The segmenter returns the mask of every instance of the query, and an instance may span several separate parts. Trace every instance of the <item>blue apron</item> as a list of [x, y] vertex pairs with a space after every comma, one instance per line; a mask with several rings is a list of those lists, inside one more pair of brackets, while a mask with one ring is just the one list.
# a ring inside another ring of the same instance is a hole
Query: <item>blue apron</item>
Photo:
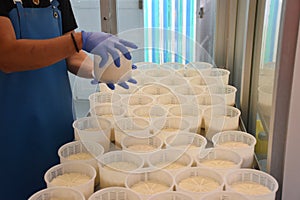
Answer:
[[[0, 129], [1, 139], [0, 151], [1, 159], [0, 198], [7, 200], [23, 200], [27, 199], [34, 193], [47, 187], [44, 181], [44, 173], [51, 167], [59, 163], [59, 158], [56, 151], [64, 144], [73, 140], [73, 133], [72, 124], [73, 120], [72, 105], [72, 97], [65, 59], [55, 64], [39, 69], [13, 73], [4, 73], [0, 71]], [[10, 12], [9, 16], [14, 28], [17, 39], [45, 39], [57, 37], [62, 35], [61, 14], [57, 7], [59, 4], [57, 0], [53, 0], [50, 6], [45, 8], [24, 8], [20, 2], [17, 2], [17, 7]]]

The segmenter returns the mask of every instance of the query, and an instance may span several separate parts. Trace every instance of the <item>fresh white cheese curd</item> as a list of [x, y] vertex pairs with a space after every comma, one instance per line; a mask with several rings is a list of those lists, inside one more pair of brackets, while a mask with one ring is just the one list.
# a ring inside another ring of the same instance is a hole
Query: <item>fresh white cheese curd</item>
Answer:
[[139, 144], [135, 145], [131, 145], [127, 147], [127, 149], [135, 152], [150, 152], [156, 150], [156, 147], [152, 145], [142, 144]]
[[232, 148], [236, 148], [249, 147], [249, 146], [248, 144], [243, 142], [230, 141], [228, 142], [220, 143], [219, 146], [223, 147]]
[[232, 189], [233, 189], [238, 192], [241, 193], [249, 195], [262, 195], [271, 193], [272, 191], [267, 187], [255, 182], [250, 181], [248, 182], [236, 182], [231, 185]]
[[82, 153], [78, 153], [70, 155], [67, 157], [67, 160], [88, 160], [93, 159], [93, 157], [90, 153], [80, 152]]
[[91, 177], [88, 176], [84, 174], [78, 173], [65, 173], [67, 174], [60, 175], [54, 178], [50, 183], [56, 186], [65, 186], [69, 187], [78, 186], [86, 183], [91, 180]]
[[103, 167], [107, 169], [112, 169], [126, 171], [131, 171], [137, 168], [137, 165], [133, 164], [135, 163], [125, 162], [112, 162], [110, 163]]
[[136, 192], [142, 194], [149, 195], [154, 194], [165, 191], [169, 190], [169, 186], [165, 184], [161, 183], [157, 182], [159, 181], [150, 180], [148, 181], [142, 181], [135, 184], [131, 186], [131, 189]]
[[156, 167], [162, 168], [167, 170], [171, 170], [178, 169], [186, 167], [185, 165], [179, 162], [171, 162], [173, 163], [165, 162], [161, 162], [157, 164], [156, 163]]
[[202, 164], [208, 167], [217, 168], [230, 168], [235, 166], [237, 164], [232, 161], [219, 159], [213, 159], [209, 160], [205, 160], [201, 161], [201, 165]]
[[179, 185], [182, 189], [193, 192], [209, 192], [214, 190], [221, 186], [220, 185], [217, 181], [213, 179], [208, 177], [198, 176], [193, 176], [195, 177], [190, 177], [182, 180], [182, 181], [179, 182]]

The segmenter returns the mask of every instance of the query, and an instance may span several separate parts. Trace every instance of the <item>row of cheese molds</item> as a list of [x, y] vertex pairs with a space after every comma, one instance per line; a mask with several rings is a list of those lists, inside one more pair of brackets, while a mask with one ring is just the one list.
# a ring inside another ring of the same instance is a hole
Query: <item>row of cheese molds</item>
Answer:
[[[275, 179], [266, 173], [252, 169], [253, 160], [256, 141], [255, 137], [245, 132], [238, 131], [240, 111], [234, 107], [237, 89], [228, 84], [230, 74], [228, 70], [215, 68], [211, 64], [202, 62], [195, 62], [185, 65], [178, 63], [165, 63], [161, 65], [150, 63], [137, 63], [138, 69], [130, 72], [139, 83], [135, 85], [131, 84], [128, 91], [118, 86], [114, 91], [108, 90], [104, 84], [100, 84], [100, 92], [91, 94], [89, 98], [90, 104], [89, 116], [75, 120], [73, 124], [75, 141], [64, 145], [57, 151], [62, 163], [52, 167], [45, 174], [45, 178], [48, 188], [33, 195], [30, 200], [36, 200], [48, 196], [52, 200], [56, 199], [73, 200], [108, 200], [112, 199], [133, 200], [145, 199], [154, 200], [190, 200], [194, 199], [213, 200], [223, 199], [244, 200], [274, 200], [278, 185]], [[209, 142], [213, 148], [207, 148]]]

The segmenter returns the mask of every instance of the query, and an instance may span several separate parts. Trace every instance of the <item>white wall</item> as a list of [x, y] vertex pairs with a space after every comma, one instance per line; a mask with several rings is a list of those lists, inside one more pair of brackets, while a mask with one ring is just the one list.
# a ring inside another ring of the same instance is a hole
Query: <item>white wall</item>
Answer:
[[139, 9], [139, 0], [117, 0], [117, 18], [118, 22], [117, 26], [118, 30], [118, 33], [123, 33], [121, 32], [125, 31], [138, 28], [142, 28], [143, 26], [143, 19], [144, 21], [143, 14], [143, 9]]
[[143, 48], [144, 44], [144, 33], [143, 29], [144, 25], [144, 10], [139, 8], [139, 0], [117, 0], [117, 19], [118, 25], [117, 23], [118, 36], [124, 39], [134, 42], [139, 48], [138, 50], [133, 50], [132, 52], [133, 62], [143, 62], [144, 60], [144, 52]]
[[71, 0], [71, 3], [76, 20], [79, 28], [78, 27], [79, 30], [94, 31], [99, 31], [101, 30], [100, 11], [100, 0]]
[[299, 124], [300, 118], [300, 88], [299, 90], [300, 81], [299, 76], [300, 78], [300, 23], [299, 25], [299, 29], [297, 47], [293, 81], [291, 98], [289, 119], [288, 126], [287, 136], [285, 157], [284, 172], [283, 185], [282, 196], [282, 200], [300, 200], [300, 190], [298, 189], [300, 184], [300, 178], [299, 174], [300, 166], [300, 161], [299, 157], [300, 149], [300, 122]]

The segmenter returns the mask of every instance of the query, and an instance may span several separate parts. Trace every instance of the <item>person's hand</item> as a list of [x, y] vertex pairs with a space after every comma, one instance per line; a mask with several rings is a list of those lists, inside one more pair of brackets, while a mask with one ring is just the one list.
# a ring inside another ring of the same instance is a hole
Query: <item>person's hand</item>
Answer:
[[[121, 83], [117, 83], [117, 84], [125, 89], [129, 89], [129, 87], [127, 83], [125, 82], [119, 82]], [[113, 83], [106, 83], [107, 86], [112, 90], [116, 89], [115, 88], [115, 84]], [[137, 82], [135, 79], [131, 78], [128, 80], [126, 81], [134, 84], [138, 83]], [[96, 79], [93, 79], [91, 82], [91, 84], [95, 84], [93, 85], [98, 84], [102, 82], [100, 82]], [[132, 70], [138, 69], [137, 68], [137, 66], [136, 65], [132, 65]]]
[[137, 47], [134, 43], [121, 39], [111, 34], [109, 34], [102, 32], [88, 32], [82, 31], [82, 49], [90, 53], [101, 56], [101, 61], [99, 65], [99, 67], [103, 67], [106, 63], [108, 60], [109, 53], [111, 55], [113, 59], [116, 66], [120, 68], [120, 59], [118, 51], [119, 51], [123, 54], [125, 58], [129, 60], [131, 59], [131, 55], [128, 49], [129, 48], [131, 48], [136, 49]]

